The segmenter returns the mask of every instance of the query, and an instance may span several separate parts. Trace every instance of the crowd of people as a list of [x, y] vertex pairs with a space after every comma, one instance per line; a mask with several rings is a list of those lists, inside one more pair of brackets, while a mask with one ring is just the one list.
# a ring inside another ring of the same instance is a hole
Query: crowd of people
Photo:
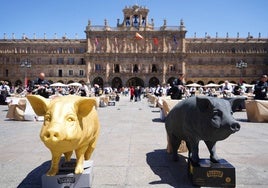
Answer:
[[227, 80], [223, 83], [221, 87], [188, 87], [183, 83], [184, 75], [180, 74], [172, 83], [164, 86], [158, 85], [154, 87], [148, 87], [134, 86], [118, 88], [115, 89], [110, 87], [101, 88], [100, 86], [96, 84], [92, 87], [89, 88], [83, 81], [80, 86], [58, 87], [51, 87], [51, 85], [45, 78], [45, 73], [40, 73], [37, 79], [30, 83], [26, 89], [21, 85], [18, 86], [12, 89], [5, 80], [0, 82], [0, 104], [5, 104], [5, 98], [13, 94], [18, 95], [35, 94], [40, 95], [46, 98], [50, 98], [54, 96], [67, 95], [71, 94], [83, 96], [100, 96], [103, 94], [108, 94], [113, 93], [117, 95], [121, 94], [125, 96], [129, 96], [131, 101], [137, 102], [141, 100], [143, 94], [144, 98], [148, 92], [157, 96], [157, 97], [166, 96], [170, 96], [171, 99], [175, 99], [179, 100], [183, 98], [187, 98], [197, 94], [195, 93], [202, 94], [209, 96], [216, 96], [215, 93], [224, 95], [222, 97], [228, 97], [232, 95], [242, 95], [251, 91], [254, 96], [254, 99], [261, 100], [268, 100], [267, 96], [268, 90], [268, 81], [267, 75], [262, 75], [252, 89], [250, 90], [244, 86], [244, 83], [238, 84], [233, 85]]
[[222, 95], [223, 97], [240, 96], [251, 93], [254, 97], [254, 99], [259, 100], [268, 100], [268, 80], [267, 75], [262, 75], [260, 79], [251, 87], [247, 87], [246, 88], [245, 83], [232, 84], [227, 79], [222, 85], [209, 87], [199, 86], [201, 87], [189, 87], [183, 83], [183, 74], [181, 74], [175, 79], [171, 85], [167, 84], [166, 86], [161, 86], [159, 83], [156, 87], [150, 88], [150, 93], [152, 93], [156, 96], [158, 97], [165, 96], [169, 96], [172, 98], [170, 99], [175, 99], [179, 100], [183, 98], [187, 98], [197, 94], [196, 93], [205, 95], [210, 96], [217, 96]]

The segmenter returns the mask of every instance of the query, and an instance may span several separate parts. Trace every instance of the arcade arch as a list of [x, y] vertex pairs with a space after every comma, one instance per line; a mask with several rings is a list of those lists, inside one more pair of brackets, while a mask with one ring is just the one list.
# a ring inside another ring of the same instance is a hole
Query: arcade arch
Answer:
[[167, 80], [167, 84], [170, 84], [172, 87], [173, 83], [174, 79], [175, 81], [175, 77], [171, 77]]
[[119, 77], [116, 77], [112, 79], [112, 88], [121, 88], [123, 86], [122, 81]]
[[128, 87], [133, 86], [139, 86], [144, 87], [144, 81], [140, 78], [137, 77], [133, 77], [131, 78], [126, 82], [126, 86]]
[[96, 84], [100, 86], [101, 87], [105, 86], [104, 85], [104, 82], [102, 78], [100, 77], [96, 77], [93, 81], [93, 86]]
[[152, 77], [151, 79], [150, 77], [149, 83], [149, 87], [156, 87], [160, 82], [158, 78], [154, 77]]

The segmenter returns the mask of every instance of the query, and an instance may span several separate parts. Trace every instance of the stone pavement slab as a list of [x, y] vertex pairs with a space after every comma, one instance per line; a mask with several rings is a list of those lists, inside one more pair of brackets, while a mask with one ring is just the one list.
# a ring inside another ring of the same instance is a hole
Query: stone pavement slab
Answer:
[[[101, 130], [97, 146], [91, 159], [94, 161], [94, 171], [93, 187], [109, 188], [114, 187], [120, 188], [129, 187], [193, 187], [187, 175], [187, 153], [179, 154], [179, 162], [173, 162], [165, 150], [166, 146], [166, 136], [164, 124], [160, 119], [159, 108], [153, 108], [148, 105], [147, 99], [137, 102], [130, 102], [128, 97], [121, 96], [120, 101], [114, 106], [110, 106], [98, 109], [99, 117], [101, 126]], [[5, 118], [7, 111], [7, 106], [0, 106], [0, 149], [1, 153], [0, 158], [0, 186], [5, 188], [26, 187], [36, 188], [41, 187], [41, 176], [49, 169], [50, 165], [51, 155], [49, 151], [41, 141], [38, 136], [43, 122], [19, 121], [13, 121]], [[223, 141], [217, 142], [217, 147], [218, 155], [232, 164], [236, 169], [236, 183], [237, 187], [268, 187], [268, 123], [255, 123], [247, 122], [246, 112], [237, 112], [233, 115], [241, 124], [241, 130]], [[205, 158], [209, 157], [208, 151], [202, 141], [200, 144], [200, 157]]]

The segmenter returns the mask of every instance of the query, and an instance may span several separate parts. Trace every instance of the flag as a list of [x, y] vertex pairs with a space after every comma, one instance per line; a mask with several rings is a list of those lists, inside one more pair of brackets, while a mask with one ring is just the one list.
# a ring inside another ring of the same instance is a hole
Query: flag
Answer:
[[26, 77], [24, 79], [24, 83], [26, 89], [28, 86], [28, 78]]
[[135, 37], [137, 39], [143, 39], [143, 36], [136, 32]]
[[99, 44], [98, 39], [96, 36], [95, 41], [95, 45], [98, 45]]
[[176, 46], [178, 44], [176, 38], [175, 34], [173, 37], [174, 44], [175, 42]]
[[118, 46], [117, 37], [115, 37], [114, 40], [115, 46]]
[[154, 37], [153, 39], [154, 45], [156, 45], [157, 47], [159, 40], [158, 42], [158, 38]]

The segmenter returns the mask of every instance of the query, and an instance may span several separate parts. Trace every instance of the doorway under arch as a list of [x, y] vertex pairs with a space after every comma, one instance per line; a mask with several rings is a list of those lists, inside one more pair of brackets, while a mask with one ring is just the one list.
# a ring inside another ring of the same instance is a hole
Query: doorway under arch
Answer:
[[175, 77], [171, 77], [167, 80], [167, 84], [170, 84], [170, 86], [173, 86], [173, 83], [175, 79]]
[[158, 78], [154, 77], [152, 77], [151, 79], [150, 77], [149, 83], [149, 87], [156, 87], [160, 82]]
[[103, 88], [104, 84], [103, 79], [100, 77], [96, 77], [93, 81], [93, 87], [95, 84], [99, 85], [99, 87]]
[[126, 84], [127, 87], [134, 86], [139, 86], [144, 87], [144, 82], [141, 78], [135, 77], [133, 77], [129, 79]]
[[122, 87], [122, 80], [118, 77], [116, 77], [112, 79], [112, 88], [117, 88], [117, 89]]

